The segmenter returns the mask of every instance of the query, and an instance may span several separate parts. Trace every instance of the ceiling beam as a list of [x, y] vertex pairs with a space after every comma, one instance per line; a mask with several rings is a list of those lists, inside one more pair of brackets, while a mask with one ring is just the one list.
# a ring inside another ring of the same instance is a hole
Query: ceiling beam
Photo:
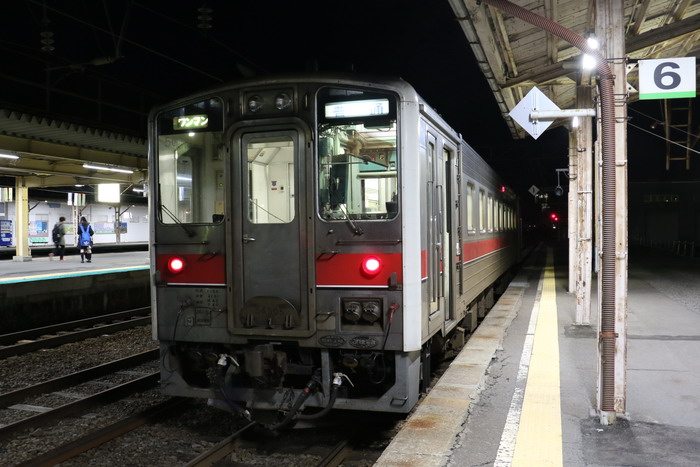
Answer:
[[[647, 32], [635, 37], [627, 38], [626, 43], [626, 49], [628, 54], [633, 53], [671, 39], [677, 38], [697, 31], [698, 18], [695, 15], [664, 27]], [[579, 62], [575, 59], [570, 61], [560, 62], [542, 67], [536, 72], [532, 72], [521, 75], [516, 78], [508, 79], [502, 88], [506, 89], [526, 83], [543, 83], [569, 74], [576, 71], [571, 69], [571, 64]]]
[[637, 5], [631, 19], [631, 30], [628, 24], [626, 36], [630, 34], [634, 36], [638, 35], [645, 20], [651, 0], [644, 0], [641, 5]]

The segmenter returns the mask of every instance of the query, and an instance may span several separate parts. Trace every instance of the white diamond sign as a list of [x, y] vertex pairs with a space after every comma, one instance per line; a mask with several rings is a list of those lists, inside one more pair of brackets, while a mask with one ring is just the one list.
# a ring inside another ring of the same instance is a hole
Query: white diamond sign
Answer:
[[557, 105], [553, 102], [543, 93], [538, 88], [534, 87], [513, 109], [509, 114], [511, 118], [515, 121], [535, 139], [537, 139], [553, 122], [553, 120], [533, 120], [530, 115], [532, 111], [556, 111], [560, 110]]

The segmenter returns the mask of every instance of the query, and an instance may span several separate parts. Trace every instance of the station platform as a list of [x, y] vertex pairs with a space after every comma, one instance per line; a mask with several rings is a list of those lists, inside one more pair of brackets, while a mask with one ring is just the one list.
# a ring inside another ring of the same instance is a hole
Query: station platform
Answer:
[[[133, 251], [148, 251], [148, 242], [124, 242], [122, 243], [99, 243], [94, 246], [95, 253], [111, 253]], [[30, 250], [31, 260], [48, 257], [50, 253], [54, 251], [54, 245], [33, 245]], [[0, 247], [0, 261], [8, 260], [12, 261], [16, 253], [16, 247]], [[79, 246], [66, 245], [65, 255], [79, 255]]]
[[535, 252], [448, 368], [377, 461], [375, 467], [488, 466], [700, 466], [700, 288], [700, 262], [650, 250], [630, 251], [627, 329], [626, 414], [611, 425], [602, 425], [596, 412], [597, 382], [597, 284], [593, 283], [591, 327], [574, 326], [575, 296], [567, 292], [566, 249], [541, 249]]
[[79, 254], [66, 254], [63, 261], [45, 256], [32, 257], [31, 261], [16, 262], [9, 259], [0, 262], [0, 334], [39, 327], [137, 308], [150, 306], [149, 251], [124, 251], [117, 253], [106, 253], [100, 249], [95, 251], [91, 262], [82, 263]]
[[66, 254], [63, 261], [59, 261], [58, 257], [41, 256], [33, 257], [32, 261], [20, 262], [15, 262], [10, 259], [0, 262], [0, 285], [12, 283], [43, 280], [57, 279], [89, 274], [103, 274], [121, 271], [144, 270], [149, 269], [149, 251], [130, 251], [106, 253], [95, 251], [91, 263], [82, 263], [78, 251]]

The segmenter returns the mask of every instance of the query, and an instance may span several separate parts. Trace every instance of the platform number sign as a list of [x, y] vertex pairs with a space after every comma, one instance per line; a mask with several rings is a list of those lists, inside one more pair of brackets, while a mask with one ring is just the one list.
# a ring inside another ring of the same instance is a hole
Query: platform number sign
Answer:
[[685, 57], [681, 58], [639, 60], [639, 100], [648, 99], [691, 98], [696, 97], [696, 57]]

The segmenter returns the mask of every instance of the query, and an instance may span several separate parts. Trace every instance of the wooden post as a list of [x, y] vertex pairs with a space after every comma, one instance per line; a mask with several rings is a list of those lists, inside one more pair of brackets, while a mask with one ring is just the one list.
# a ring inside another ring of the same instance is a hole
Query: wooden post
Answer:
[[[610, 67], [614, 75], [615, 113], [615, 140], [616, 166], [615, 181], [616, 185], [615, 200], [615, 291], [615, 354], [614, 401], [615, 413], [601, 413], [601, 423], [614, 423], [617, 416], [624, 416], [626, 412], [626, 338], [628, 255], [628, 248], [627, 149], [626, 139], [627, 111], [627, 85], [623, 12], [622, 2], [610, 0], [596, 2], [596, 34], [602, 44], [602, 55], [607, 58]], [[599, 371], [599, 384], [602, 377]], [[599, 302], [599, 309], [603, 308]]]
[[[592, 266], [592, 245], [593, 235], [592, 231], [593, 215], [593, 170], [592, 149], [593, 145], [592, 132], [593, 121], [589, 118], [582, 118], [574, 132], [576, 148], [578, 155], [576, 187], [578, 202], [576, 217], [576, 230], [577, 234], [576, 253], [576, 306], [575, 325], [590, 326]], [[585, 85], [577, 86], [576, 108], [589, 108], [593, 106], [592, 95], [592, 87]]]

